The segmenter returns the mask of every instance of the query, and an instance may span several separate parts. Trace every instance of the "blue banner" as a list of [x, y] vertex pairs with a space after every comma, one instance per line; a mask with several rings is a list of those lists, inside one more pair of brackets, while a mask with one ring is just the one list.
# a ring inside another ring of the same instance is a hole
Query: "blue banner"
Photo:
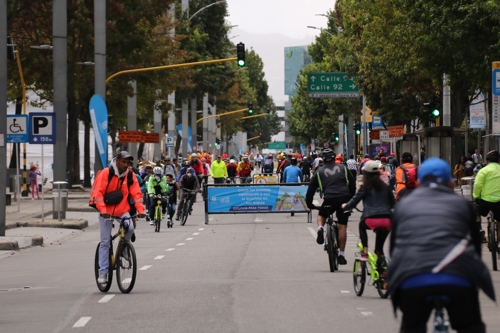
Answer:
[[106, 105], [104, 101], [100, 95], [95, 94], [91, 99], [89, 108], [90, 110], [90, 116], [92, 123], [95, 139], [95, 140], [102, 164], [104, 166], [108, 166], [107, 159], [108, 128], [108, 113]]
[[[192, 153], [193, 152], [192, 147], [192, 132], [191, 127], [188, 126], [188, 144], [187, 151]], [[177, 130], [182, 139], [183, 136], [182, 133], [182, 123], [177, 126]], [[181, 144], [182, 146], [182, 142], [181, 140]]]
[[305, 202], [305, 198], [308, 186], [284, 186], [277, 185], [273, 186], [239, 186], [217, 187], [207, 187], [208, 195], [208, 213], [239, 212], [285, 212], [289, 211], [300, 212], [304, 212], [308, 210]]
[[300, 144], [301, 154], [304, 156], [306, 156], [306, 149], [304, 145], [302, 144]]

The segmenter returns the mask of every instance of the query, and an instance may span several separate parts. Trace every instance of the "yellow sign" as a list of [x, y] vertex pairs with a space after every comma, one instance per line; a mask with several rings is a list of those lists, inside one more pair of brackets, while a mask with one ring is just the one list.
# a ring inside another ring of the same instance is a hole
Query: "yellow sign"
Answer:
[[500, 62], [492, 62], [492, 69], [500, 69]]
[[257, 175], [259, 176], [255, 176], [254, 181], [255, 184], [278, 184], [278, 177], [274, 175], [273, 176], [269, 176]]

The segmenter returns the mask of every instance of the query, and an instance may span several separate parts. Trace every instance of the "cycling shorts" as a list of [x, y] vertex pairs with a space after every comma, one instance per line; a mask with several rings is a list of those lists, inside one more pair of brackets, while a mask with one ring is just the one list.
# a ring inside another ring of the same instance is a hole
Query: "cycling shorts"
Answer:
[[347, 225], [350, 214], [345, 212], [341, 207], [344, 203], [348, 202], [350, 198], [348, 197], [344, 198], [325, 199], [322, 204], [319, 210], [319, 215], [327, 219], [332, 213], [336, 211], [337, 223], [343, 225]]
[[372, 230], [379, 229], [384, 229], [390, 232], [391, 228], [391, 222], [390, 218], [384, 217], [380, 217], [378, 218], [366, 218], [365, 221], [366, 226]]
[[496, 221], [500, 221], [500, 202], [489, 202], [479, 198], [475, 200], [474, 207], [475, 211], [482, 216], [487, 216], [490, 210], [492, 211], [495, 216]]

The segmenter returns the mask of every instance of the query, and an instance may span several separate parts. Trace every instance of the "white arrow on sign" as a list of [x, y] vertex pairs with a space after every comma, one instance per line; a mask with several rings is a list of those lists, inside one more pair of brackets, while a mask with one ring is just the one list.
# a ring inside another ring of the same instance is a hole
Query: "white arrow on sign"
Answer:
[[355, 84], [351, 84], [350, 87], [351, 89], [355, 89], [356, 87], [356, 85]]
[[315, 76], [311, 76], [312, 83], [313, 82], [315, 82], [316, 77]]

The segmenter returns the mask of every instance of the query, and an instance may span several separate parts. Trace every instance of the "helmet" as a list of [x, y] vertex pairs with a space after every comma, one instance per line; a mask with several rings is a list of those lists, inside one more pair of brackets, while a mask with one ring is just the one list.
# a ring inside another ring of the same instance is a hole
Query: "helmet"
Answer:
[[201, 162], [206, 162], [206, 159], [205, 158], [201, 158]]
[[166, 161], [170, 161], [171, 160], [170, 156], [167, 156], [163, 159]]
[[336, 158], [334, 159], [341, 161], [343, 161], [343, 156], [340, 154], [336, 155]]
[[159, 158], [155, 158], [154, 161], [156, 163], [161, 163], [161, 160]]
[[197, 157], [199, 156], [195, 153], [193, 153], [192, 152], [191, 157]]
[[486, 155], [486, 160], [492, 162], [494, 162], [498, 163], [500, 159], [500, 155], [498, 151], [494, 150], [489, 152]]
[[322, 159], [326, 162], [331, 161], [333, 160], [335, 156], [335, 152], [332, 150], [328, 148], [326, 148], [322, 153]]
[[375, 161], [370, 160], [365, 163], [362, 169], [363, 172], [370, 173], [379, 173], [379, 163]]
[[188, 162], [187, 160], [183, 162], [184, 166], [189, 166], [190, 165], [189, 160]]
[[234, 164], [235, 162], [234, 158], [233, 160], [232, 158], [230, 161], [231, 164]]
[[162, 169], [159, 167], [154, 167], [153, 170], [153, 174], [157, 175], [161, 175], [162, 173]]

